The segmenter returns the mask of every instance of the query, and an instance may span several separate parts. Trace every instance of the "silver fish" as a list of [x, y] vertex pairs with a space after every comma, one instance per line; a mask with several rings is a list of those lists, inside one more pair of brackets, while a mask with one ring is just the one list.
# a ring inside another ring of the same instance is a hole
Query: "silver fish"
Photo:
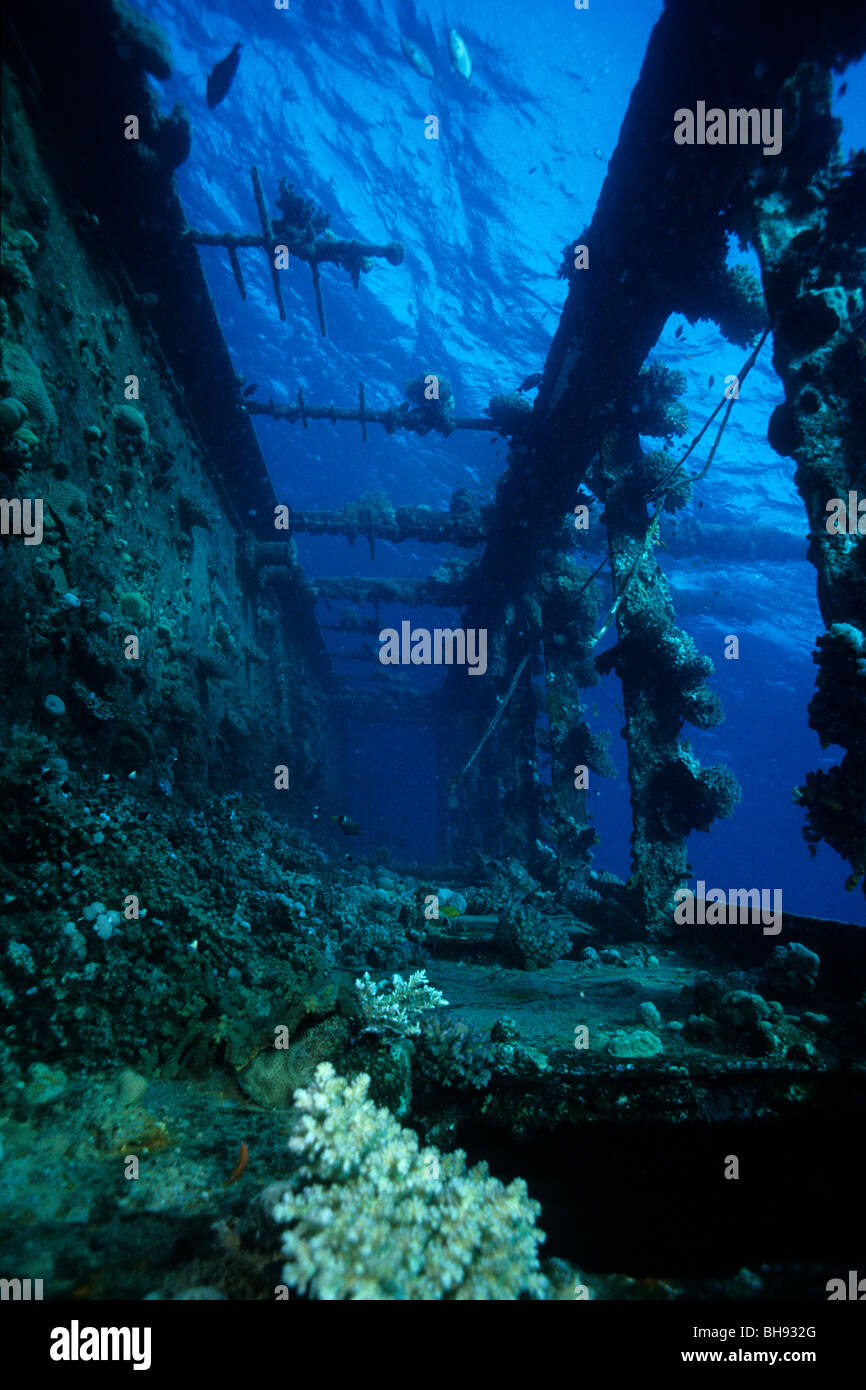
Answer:
[[465, 79], [467, 83], [470, 81], [472, 72], [472, 62], [465, 43], [455, 28], [450, 28], [448, 36], [452, 66], [457, 73]]
[[426, 54], [414, 43], [410, 40], [401, 36], [401, 45], [404, 55], [413, 68], [423, 77], [429, 79], [434, 79], [434, 70]]

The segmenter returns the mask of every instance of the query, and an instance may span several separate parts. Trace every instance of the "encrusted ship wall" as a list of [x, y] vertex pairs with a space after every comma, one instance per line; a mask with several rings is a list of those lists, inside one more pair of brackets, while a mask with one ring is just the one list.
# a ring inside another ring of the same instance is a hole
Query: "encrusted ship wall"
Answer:
[[[83, 49], [62, 73], [20, 22], [7, 31], [3, 80], [1, 472], [4, 506], [0, 627], [0, 725], [8, 780], [62, 778], [64, 765], [192, 802], [206, 792], [260, 793], [293, 820], [326, 786], [327, 661], [289, 545], [279, 547], [267, 474], [250, 422], [237, 404], [238, 388], [194, 248], [182, 239], [183, 215], [172, 184], [172, 171], [190, 145], [182, 113], [161, 121], [143, 75], [166, 61], [157, 35], [109, 5], [57, 12]], [[125, 141], [123, 120], [131, 111], [140, 117], [140, 139]], [[288, 768], [289, 796], [274, 789], [276, 765]], [[264, 567], [253, 527], [272, 541]], [[91, 89], [99, 85], [98, 120]]]

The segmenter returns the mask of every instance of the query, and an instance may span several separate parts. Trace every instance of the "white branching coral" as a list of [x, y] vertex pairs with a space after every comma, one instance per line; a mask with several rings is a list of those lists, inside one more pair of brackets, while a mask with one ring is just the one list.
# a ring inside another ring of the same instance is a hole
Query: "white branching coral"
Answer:
[[425, 970], [414, 972], [406, 981], [398, 974], [393, 975], [391, 981], [384, 980], [377, 983], [370, 979], [369, 972], [355, 981], [361, 1007], [368, 1025], [373, 1028], [390, 1028], [406, 1035], [417, 1035], [420, 1031], [419, 1015], [427, 1010], [447, 1006], [448, 1002], [442, 994], [428, 983]]
[[545, 1237], [534, 1225], [541, 1207], [529, 1198], [524, 1181], [517, 1179], [507, 1187], [489, 1176], [486, 1163], [467, 1170], [463, 1151], [443, 1155], [434, 1148], [419, 1148], [417, 1136], [366, 1097], [370, 1078], [363, 1074], [348, 1082], [328, 1062], [318, 1066], [312, 1086], [295, 1092], [295, 1104], [302, 1113], [290, 1141], [290, 1148], [304, 1159], [298, 1175], [302, 1187], [283, 1193], [273, 1209], [274, 1220], [283, 1227], [284, 1283], [321, 1300], [515, 1300], [522, 1294], [544, 1298], [548, 1283], [539, 1271], [537, 1246]]

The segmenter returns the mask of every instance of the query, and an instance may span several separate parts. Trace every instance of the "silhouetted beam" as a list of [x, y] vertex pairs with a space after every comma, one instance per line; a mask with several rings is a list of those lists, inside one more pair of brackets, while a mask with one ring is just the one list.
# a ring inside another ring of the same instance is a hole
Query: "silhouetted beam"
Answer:
[[[335, 238], [331, 239], [317, 239], [312, 252], [300, 247], [290, 246], [290, 254], [306, 261], [318, 264], [328, 262], [341, 264], [346, 257], [378, 257], [386, 259], [391, 265], [399, 265], [405, 253], [402, 244], [398, 242], [379, 244]], [[195, 228], [188, 228], [185, 232], [186, 239], [198, 245], [219, 246], [229, 250], [240, 248], [264, 248], [271, 256], [273, 244], [279, 244], [279, 238], [272, 234], [268, 239], [261, 233], [208, 232]]]
[[424, 580], [396, 579], [364, 579], [352, 577], [325, 577], [309, 579], [309, 587], [318, 598], [329, 601], [346, 600], [356, 603], [404, 604], [408, 606], [459, 607], [465, 598], [465, 586], [458, 580], [428, 578]]
[[[252, 166], [251, 175], [255, 199], [262, 229], [262, 244], [267, 257], [272, 285], [280, 319], [284, 321], [286, 316], [279, 279], [273, 253], [275, 240], [273, 230], [267, 209], [265, 198], [257, 168]], [[233, 248], [229, 247], [230, 258], [233, 253]], [[238, 260], [235, 253], [233, 264]]]
[[484, 538], [484, 530], [480, 523], [445, 512], [435, 513], [425, 507], [396, 507], [390, 516], [373, 512], [369, 520], [352, 507], [339, 511], [291, 511], [291, 531], [313, 535], [344, 535], [352, 542], [359, 536], [370, 536], [398, 543], [408, 538], [429, 542], [446, 542], [463, 547], [480, 544]]
[[329, 420], [333, 424], [344, 421], [381, 424], [389, 434], [401, 429], [423, 436], [434, 430], [446, 436], [454, 430], [472, 430], [499, 433], [497, 426], [491, 419], [484, 417], [433, 418], [416, 408], [405, 404], [378, 410], [365, 407], [362, 414], [360, 407], [314, 406], [301, 399], [297, 404], [245, 401], [244, 408], [250, 415], [263, 415], [293, 423], [315, 419]]

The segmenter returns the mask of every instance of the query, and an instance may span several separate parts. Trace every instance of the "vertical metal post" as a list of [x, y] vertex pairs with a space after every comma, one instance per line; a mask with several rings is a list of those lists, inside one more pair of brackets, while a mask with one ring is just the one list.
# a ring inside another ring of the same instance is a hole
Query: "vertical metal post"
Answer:
[[268, 259], [273, 288], [279, 314], [281, 321], [285, 321], [286, 317], [277, 271], [274, 262], [274, 253], [275, 238], [266, 205], [257, 167], [253, 166], [251, 170], [251, 176], [253, 188], [263, 235], [263, 247]]

